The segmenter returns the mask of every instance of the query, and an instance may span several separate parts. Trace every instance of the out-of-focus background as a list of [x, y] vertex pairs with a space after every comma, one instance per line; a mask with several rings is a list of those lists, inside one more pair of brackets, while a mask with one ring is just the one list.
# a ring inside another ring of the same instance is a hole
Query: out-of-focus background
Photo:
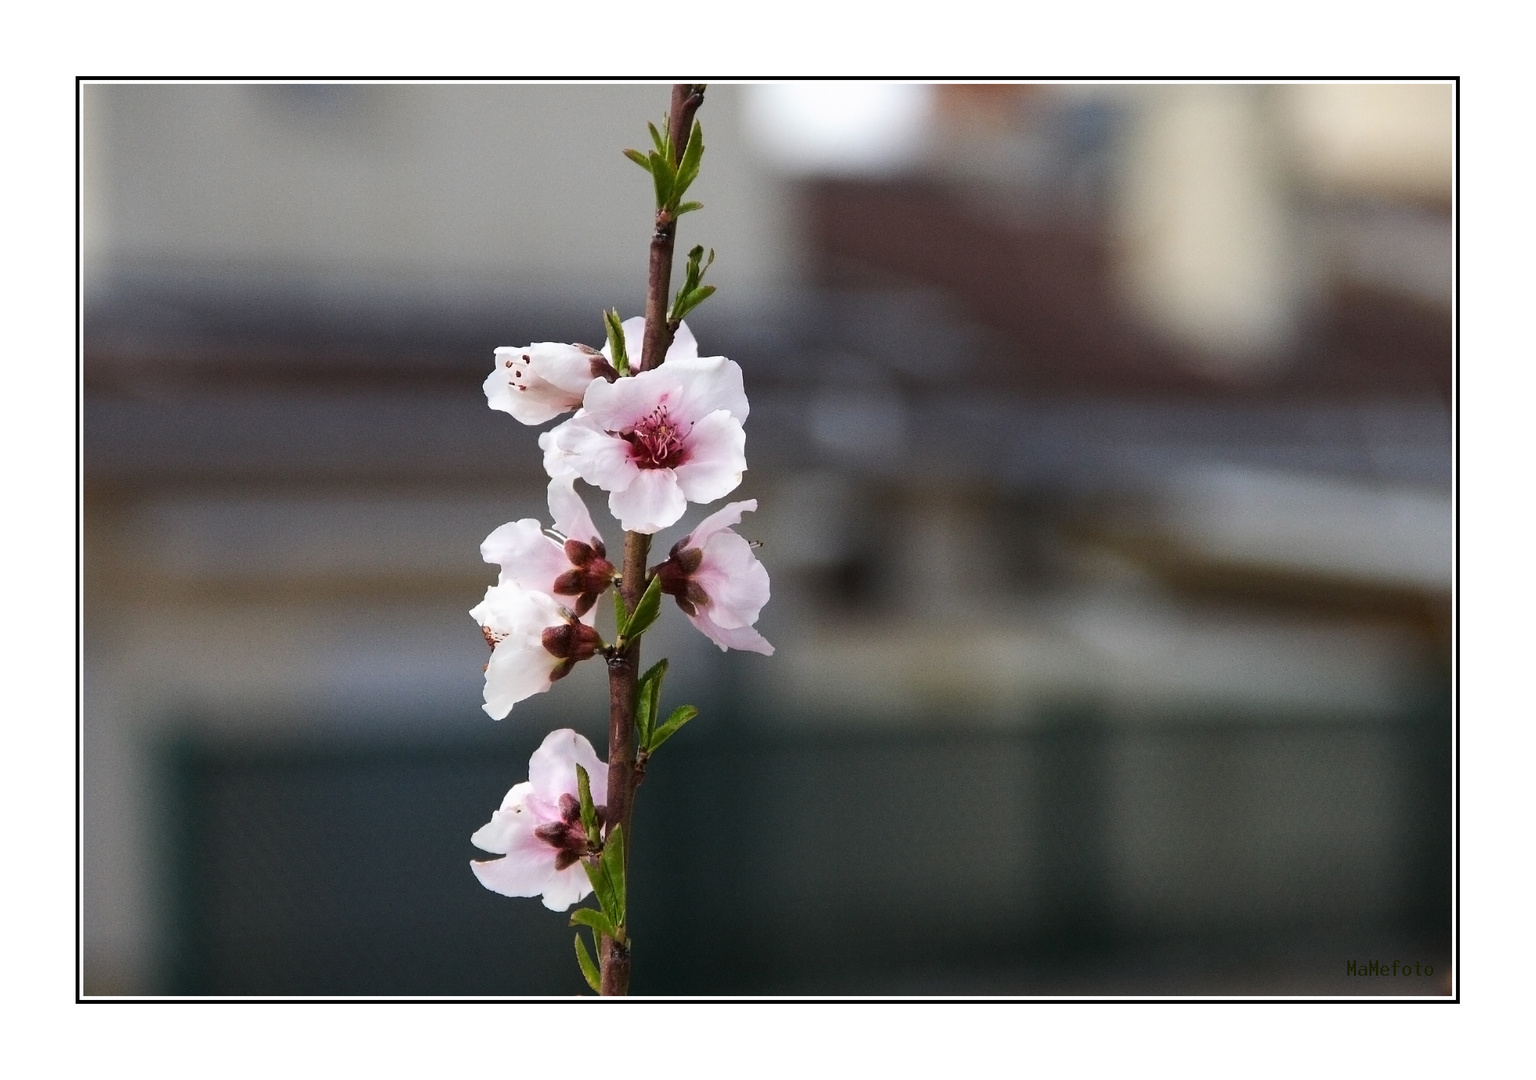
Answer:
[[[715, 247], [717, 295], [690, 319], [704, 349], [741, 362], [752, 404], [742, 497], [774, 590], [759, 624], [777, 655], [721, 654], [674, 613], [646, 639], [648, 657], [672, 656], [667, 698], [703, 711], [656, 759], [638, 798], [631, 876], [637, 994], [1446, 994], [1451, 973], [1453, 87], [1449, 85], [798, 85], [712, 86], [700, 114], [709, 150], [679, 245]], [[480, 387], [497, 345], [602, 340], [601, 308], [643, 308], [650, 181], [621, 155], [667, 107], [667, 86], [87, 84], [83, 90], [85, 335], [84, 988], [87, 994], [543, 994], [581, 991], [564, 915], [484, 891], [469, 873], [470, 841], [550, 728], [573, 725], [604, 746], [606, 679], [596, 662], [494, 723], [479, 710], [486, 647], [468, 612], [494, 577], [477, 545], [500, 522], [545, 514], [537, 432], [486, 408]], [[1432, 964], [1434, 976], [1352, 978], [1348, 962]], [[693, 507], [663, 549], [706, 511]]]

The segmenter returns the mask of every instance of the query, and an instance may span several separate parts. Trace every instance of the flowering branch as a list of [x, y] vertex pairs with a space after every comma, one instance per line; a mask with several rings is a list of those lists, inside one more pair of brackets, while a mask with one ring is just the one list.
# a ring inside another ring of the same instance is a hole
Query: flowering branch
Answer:
[[[679, 185], [675, 181], [664, 191], [662, 177], [669, 165], [676, 180], [685, 180], [679, 173], [686, 155], [693, 157], [694, 172], [703, 148], [702, 137], [692, 117], [703, 102], [704, 85], [679, 83], [673, 87], [667, 137], [650, 166], [657, 183], [658, 204], [650, 250], [645, 332], [638, 371], [654, 370], [662, 364], [678, 327], [667, 319], [679, 202]], [[610, 702], [609, 767], [607, 797], [608, 831], [620, 827], [630, 836], [633, 798], [644, 772], [636, 769], [635, 718], [641, 642], [636, 638], [609, 660]], [[628, 611], [637, 612], [648, 583], [646, 570], [651, 534], [630, 530], [625, 532], [621, 595]], [[629, 946], [605, 935], [601, 960], [601, 992], [604, 996], [627, 995], [630, 974]]]
[[[607, 343], [602, 349], [548, 342], [496, 349], [496, 366], [483, 385], [489, 405], [533, 426], [574, 411], [574, 416], [541, 435], [553, 530], [530, 518], [500, 526], [480, 546], [484, 559], [501, 567], [500, 577], [472, 613], [493, 653], [486, 667], [485, 712], [499, 720], [520, 700], [547, 691], [581, 661], [602, 654], [609, 670], [609, 762], [601, 762], [585, 738], [568, 728], [551, 733], [530, 761], [528, 781], [515, 785], [473, 843], [504, 858], [471, 863], [485, 887], [509, 896], [538, 896], [558, 912], [594, 893], [599, 907], [576, 909], [570, 923], [591, 932], [597, 960], [577, 933], [576, 957], [589, 986], [607, 996], [628, 993], [632, 939], [627, 922], [627, 856], [635, 795], [652, 754], [698, 712], [682, 705], [661, 719], [661, 691], [666, 659], [639, 675], [641, 638], [660, 617], [664, 596], [672, 596], [690, 622], [722, 649], [774, 652], [753, 626], [769, 596], [768, 576], [747, 542], [732, 530], [756, 500], [732, 503], [703, 518], [657, 566], [647, 568], [651, 535], [679, 521], [690, 503], [711, 503], [736, 489], [746, 468], [743, 427], [749, 411], [740, 367], [723, 356], [702, 357], [684, 317], [715, 291], [702, 280], [709, 266], [700, 245], [690, 251], [683, 284], [668, 306], [677, 218], [702, 206], [683, 198], [699, 171], [705, 144], [694, 114], [704, 99], [702, 85], [675, 86], [666, 134], [651, 126], [652, 152], [624, 151], [652, 176], [657, 200], [645, 317], [622, 321], [616, 309], [603, 312]], [[621, 566], [615, 567], [575, 485], [579, 478], [608, 492], [610, 509], [625, 531]], [[606, 643], [596, 629], [597, 599], [612, 587], [616, 636]]]

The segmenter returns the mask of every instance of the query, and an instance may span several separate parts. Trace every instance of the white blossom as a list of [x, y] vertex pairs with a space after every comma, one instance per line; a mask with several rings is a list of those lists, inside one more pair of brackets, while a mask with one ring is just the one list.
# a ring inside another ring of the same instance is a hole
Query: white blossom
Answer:
[[526, 518], [497, 527], [480, 546], [483, 560], [501, 566], [499, 585], [515, 584], [527, 590], [549, 594], [561, 603], [568, 604], [578, 617], [591, 609], [597, 597], [610, 586], [616, 570], [606, 557], [606, 548], [574, 487], [574, 477], [551, 481], [548, 501], [560, 540], [546, 533], [536, 519]]
[[[681, 325], [663, 366], [611, 381], [596, 379], [587, 387], [580, 412], [540, 440], [549, 474], [555, 479], [574, 474], [610, 493], [609, 508], [625, 530], [652, 533], [678, 521], [689, 502], [708, 503], [736, 489], [746, 468], [743, 424], [749, 412], [739, 365], [723, 357], [699, 357], [693, 335]], [[644, 318], [624, 322], [626, 341], [638, 344], [643, 337]]]
[[668, 559], [656, 568], [663, 592], [673, 596], [692, 624], [724, 650], [730, 648], [772, 655], [773, 647], [752, 627], [770, 596], [769, 577], [747, 541], [729, 527], [738, 524], [744, 511], [756, 511], [756, 499], [730, 503], [701, 521], [690, 534], [673, 546]]
[[598, 354], [582, 346], [540, 341], [524, 347], [498, 347], [495, 351], [495, 365], [483, 387], [490, 408], [511, 414], [525, 425], [538, 425], [579, 407], [587, 387], [608, 364]]
[[579, 661], [593, 655], [600, 642], [594, 628], [569, 614], [550, 594], [526, 588], [514, 581], [490, 586], [482, 602], [470, 611], [493, 651], [485, 670], [484, 709], [493, 719], [503, 719], [517, 702], [547, 690]]
[[[568, 728], [551, 732], [529, 760], [529, 780], [513, 786], [489, 822], [472, 835], [471, 840], [480, 849], [505, 856], [495, 860], [471, 861], [471, 868], [482, 885], [503, 895], [518, 897], [542, 896], [545, 907], [562, 912], [593, 891], [581, 861], [590, 851], [581, 821], [576, 764], [588, 772], [593, 801], [605, 798], [608, 770], [586, 738]], [[604, 807], [597, 805], [600, 819]]]

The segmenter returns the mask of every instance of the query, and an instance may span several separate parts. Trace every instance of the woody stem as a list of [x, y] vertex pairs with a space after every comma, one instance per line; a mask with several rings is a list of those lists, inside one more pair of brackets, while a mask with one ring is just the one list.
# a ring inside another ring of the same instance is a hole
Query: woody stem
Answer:
[[[623, 827], [626, 854], [632, 847], [632, 810], [635, 791], [643, 775], [636, 767], [635, 718], [641, 642], [634, 640], [609, 660], [610, 712], [606, 830]], [[637, 370], [651, 370], [661, 364], [674, 336], [666, 321], [677, 223], [666, 210], [658, 210], [651, 244], [643, 351]], [[649, 533], [625, 532], [621, 593], [628, 611], [634, 612], [646, 588], [646, 566], [651, 540]], [[675, 165], [681, 159], [696, 111], [703, 102], [703, 84], [678, 84], [673, 87], [668, 127]], [[605, 996], [627, 996], [630, 976], [630, 949], [605, 936], [602, 941], [600, 993]]]

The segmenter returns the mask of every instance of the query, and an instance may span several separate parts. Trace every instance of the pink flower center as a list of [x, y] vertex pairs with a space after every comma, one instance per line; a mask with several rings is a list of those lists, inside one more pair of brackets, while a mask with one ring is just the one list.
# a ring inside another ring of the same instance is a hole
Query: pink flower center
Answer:
[[687, 460], [686, 432], [671, 419], [665, 405], [658, 405], [656, 409], [640, 420], [632, 431], [621, 436], [631, 445], [631, 460], [641, 469], [673, 468]]

